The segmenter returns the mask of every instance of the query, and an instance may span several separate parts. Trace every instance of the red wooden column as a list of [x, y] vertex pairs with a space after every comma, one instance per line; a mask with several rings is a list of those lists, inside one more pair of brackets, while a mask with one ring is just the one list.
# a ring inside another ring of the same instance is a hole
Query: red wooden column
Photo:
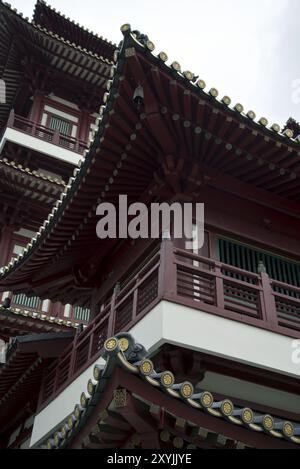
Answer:
[[43, 95], [41, 92], [37, 91], [34, 96], [33, 105], [30, 114], [30, 120], [37, 124], [40, 123], [41, 115], [43, 104]]
[[87, 142], [89, 134], [90, 128], [90, 113], [87, 111], [82, 111], [82, 113], [80, 121], [80, 125], [79, 130], [78, 139], [82, 141]]
[[9, 262], [12, 245], [13, 234], [14, 232], [14, 228], [9, 226], [4, 226], [1, 231], [0, 248], [0, 267], [4, 266]]
[[60, 302], [52, 303], [50, 301], [50, 305], [49, 310], [47, 314], [48, 314], [51, 316], [58, 317], [56, 318], [66, 319], [64, 316], [65, 306], [61, 303]]

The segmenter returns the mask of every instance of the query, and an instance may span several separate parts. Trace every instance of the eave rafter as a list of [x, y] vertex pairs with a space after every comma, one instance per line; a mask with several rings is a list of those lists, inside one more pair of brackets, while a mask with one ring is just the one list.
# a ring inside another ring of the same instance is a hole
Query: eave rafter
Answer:
[[135, 78], [135, 87], [142, 86], [144, 90], [144, 103], [143, 105], [144, 111], [147, 117], [147, 124], [151, 131], [152, 136], [160, 147], [163, 153], [170, 154], [175, 152], [176, 148], [176, 143], [172, 137], [162, 118], [157, 101], [148, 83], [147, 76], [144, 71], [141, 62], [137, 56], [134, 49], [127, 48], [133, 52], [127, 53], [127, 60], [129, 69], [131, 73]]

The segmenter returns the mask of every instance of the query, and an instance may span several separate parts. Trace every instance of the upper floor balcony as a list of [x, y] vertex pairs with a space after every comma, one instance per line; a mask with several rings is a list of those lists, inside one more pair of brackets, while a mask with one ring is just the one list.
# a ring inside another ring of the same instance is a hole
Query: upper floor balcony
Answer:
[[8, 141], [20, 145], [35, 151], [58, 159], [65, 162], [76, 165], [87, 148], [87, 143], [71, 136], [63, 134], [57, 130], [54, 130], [23, 117], [16, 115], [12, 109], [7, 124], [2, 136], [0, 144], [0, 154]]
[[[57, 396], [99, 358], [106, 339], [120, 332], [130, 331], [135, 334], [145, 334], [143, 340], [151, 347], [151, 341], [160, 318], [160, 314], [167, 313], [163, 318], [160, 332], [161, 340], [170, 340], [189, 347], [207, 346], [212, 353], [236, 358], [258, 366], [279, 369], [284, 373], [296, 373], [291, 364], [291, 338], [300, 338], [300, 288], [270, 279], [261, 263], [257, 274], [176, 248], [170, 240], [165, 240], [138, 273], [116, 287], [112, 295], [107, 297], [102, 306], [101, 311], [83, 332], [77, 335], [74, 341], [49, 371], [43, 382], [40, 404], [43, 407]], [[168, 311], [156, 310], [160, 303], [168, 304]], [[155, 316], [139, 329], [139, 324], [149, 318], [156, 308]], [[271, 355], [267, 353], [270, 347], [273, 351]]]

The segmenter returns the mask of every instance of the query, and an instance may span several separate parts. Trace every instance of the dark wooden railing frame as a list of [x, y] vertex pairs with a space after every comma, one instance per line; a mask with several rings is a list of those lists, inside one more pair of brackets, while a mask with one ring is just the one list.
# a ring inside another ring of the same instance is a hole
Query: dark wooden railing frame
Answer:
[[[293, 291], [300, 298], [300, 288], [284, 284], [271, 279], [265, 272], [256, 274], [200, 256], [191, 253], [174, 247], [171, 240], [163, 240], [160, 249], [134, 278], [129, 281], [123, 290], [117, 285], [110, 300], [106, 303], [104, 308], [88, 327], [82, 332], [78, 334], [59, 360], [48, 370], [44, 378], [39, 403], [39, 411], [45, 407], [73, 381], [101, 356], [105, 339], [112, 336], [121, 331], [116, 328], [118, 314], [129, 301], [130, 311], [130, 318], [122, 328], [122, 332], [127, 332], [161, 301], [164, 300], [185, 306], [195, 308], [207, 313], [233, 320], [293, 338], [300, 338], [300, 323], [279, 320], [276, 308], [276, 298], [300, 307], [300, 299], [276, 292], [275, 287]], [[214, 300], [212, 305], [202, 301], [197, 296], [193, 299], [178, 292], [178, 274], [182, 269], [196, 279], [203, 278], [212, 280]], [[251, 311], [237, 301], [237, 311], [228, 310], [228, 300], [225, 293], [226, 285], [232, 285], [241, 292], [250, 292], [257, 300], [257, 308], [256, 317], [251, 317]], [[140, 291], [150, 284], [150, 299], [140, 311], [139, 307]], [[246, 278], [251, 282], [244, 281], [228, 276], [228, 272], [234, 275]], [[195, 266], [195, 262], [203, 264], [207, 267]], [[287, 327], [282, 326], [285, 322]]]
[[30, 120], [26, 118], [15, 114], [14, 110], [11, 110], [7, 123], [7, 127], [21, 132], [38, 139], [73, 152], [77, 153], [82, 155], [87, 148], [87, 143], [71, 136], [62, 134], [57, 130], [53, 130], [49, 128]]
[[[180, 249], [171, 249], [169, 255], [172, 256], [168, 264], [173, 267], [173, 272], [169, 276], [169, 280], [175, 277], [177, 282], [177, 269], [187, 265], [176, 258], [182, 256], [187, 259], [208, 265], [213, 269], [208, 271], [202, 268], [191, 265], [189, 267], [191, 271], [215, 278], [215, 288], [216, 302], [213, 306], [200, 302], [196, 302], [183, 297], [177, 293], [174, 296], [174, 286], [170, 295], [164, 293], [164, 299], [170, 301], [195, 308], [200, 309], [205, 312], [241, 322], [276, 333], [294, 338], [300, 338], [300, 315], [298, 325], [291, 322], [285, 321], [287, 327], [280, 325], [285, 322], [279, 320], [276, 304], [276, 299], [281, 299], [292, 305], [296, 305], [300, 310], [300, 300], [291, 296], [275, 292], [275, 287], [292, 291], [300, 296], [300, 288], [273, 280], [264, 272], [257, 274], [247, 271], [210, 259], [205, 258]], [[231, 283], [241, 287], [245, 287], [257, 292], [259, 296], [259, 305], [260, 303], [259, 317], [256, 318], [226, 310], [225, 305], [224, 282]], [[253, 280], [257, 284], [250, 284], [244, 281], [229, 277], [221, 272], [225, 270], [237, 275], [246, 277]]]

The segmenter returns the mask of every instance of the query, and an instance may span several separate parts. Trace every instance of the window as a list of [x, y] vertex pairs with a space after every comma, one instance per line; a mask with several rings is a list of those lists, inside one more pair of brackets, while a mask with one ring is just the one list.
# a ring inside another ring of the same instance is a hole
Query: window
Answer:
[[273, 279], [293, 286], [300, 287], [300, 264], [265, 251], [254, 248], [250, 246], [241, 244], [227, 239], [219, 238], [218, 243], [219, 260], [224, 263], [255, 273], [257, 273], [259, 262], [263, 262], [269, 276]]
[[18, 295], [14, 295], [12, 299], [12, 304], [15, 306], [23, 307], [32, 309], [36, 310], [39, 309], [40, 303], [40, 299], [36, 297], [32, 297], [30, 298], [28, 297], [24, 294], [20, 294]]
[[60, 133], [64, 135], [71, 135], [72, 128], [72, 124], [69, 122], [59, 117], [52, 115], [50, 118], [49, 124], [49, 128], [52, 130], [56, 130]]
[[75, 308], [74, 306], [74, 310], [73, 317], [74, 315], [74, 320], [79, 321], [89, 322], [90, 316], [90, 309], [87, 309], [76, 306]]

